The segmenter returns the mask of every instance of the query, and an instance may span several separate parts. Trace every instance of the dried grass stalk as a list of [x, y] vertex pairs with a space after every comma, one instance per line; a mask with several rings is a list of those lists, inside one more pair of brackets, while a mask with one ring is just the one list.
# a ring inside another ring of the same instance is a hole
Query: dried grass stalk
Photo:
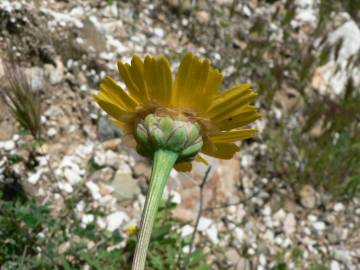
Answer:
[[34, 91], [31, 86], [31, 84], [22, 69], [16, 65], [14, 59], [10, 55], [10, 61], [5, 63], [4, 64], [4, 74], [3, 81], [1, 84], [0, 96], [5, 104], [9, 109], [11, 113], [21, 125], [23, 127], [29, 131], [35, 139], [39, 139], [41, 136], [41, 111], [39, 91]]

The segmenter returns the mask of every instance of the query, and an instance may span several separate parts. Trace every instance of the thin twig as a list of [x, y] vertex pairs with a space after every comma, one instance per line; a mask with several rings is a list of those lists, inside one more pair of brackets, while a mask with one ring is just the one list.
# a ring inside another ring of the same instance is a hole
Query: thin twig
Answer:
[[25, 257], [27, 252], [28, 246], [26, 245], [23, 252], [21, 259], [20, 266], [22, 270], [25, 270], [24, 263]]
[[183, 269], [187, 269], [190, 262], [190, 259], [194, 244], [195, 238], [198, 228], [200, 220], [203, 210], [203, 202], [204, 192], [204, 188], [210, 172], [211, 170], [211, 166], [208, 166], [208, 167], [202, 180], [202, 181], [199, 186], [199, 209], [195, 224], [193, 234], [192, 232], [191, 240], [189, 248], [189, 252], [187, 257], [186, 262]]
[[260, 188], [259, 190], [255, 192], [248, 197], [244, 199], [234, 203], [229, 203], [213, 207], [211, 207], [203, 209], [203, 211], [209, 211], [221, 209], [226, 208], [232, 206], [238, 205], [246, 202], [250, 200], [259, 194], [262, 190]]

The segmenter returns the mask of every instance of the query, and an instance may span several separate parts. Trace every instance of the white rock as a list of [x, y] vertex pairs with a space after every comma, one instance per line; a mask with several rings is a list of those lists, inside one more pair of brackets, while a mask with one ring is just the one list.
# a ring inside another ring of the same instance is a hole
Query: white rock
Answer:
[[57, 184], [59, 188], [60, 189], [68, 193], [72, 193], [73, 192], [73, 188], [71, 184], [67, 182], [63, 181], [59, 181], [61, 182], [57, 182], [59, 183]]
[[236, 68], [234, 66], [230, 66], [228, 67], [223, 70], [223, 73], [224, 77], [227, 77], [232, 75], [236, 72]]
[[273, 231], [271, 230], [267, 230], [264, 234], [263, 236], [264, 238], [265, 239], [272, 243], [273, 242], [274, 242], [275, 235]]
[[339, 212], [343, 211], [345, 208], [345, 206], [341, 203], [336, 203], [334, 206], [334, 211]]
[[4, 158], [3, 156], [1, 160], [0, 158], [0, 167], [2, 167], [6, 164], [7, 160], [8, 160], [6, 156], [4, 156]]
[[72, 184], [76, 184], [80, 182], [82, 179], [81, 173], [77, 170], [72, 169], [74, 168], [65, 168], [63, 172], [65, 178], [66, 178], [68, 182]]
[[266, 266], [267, 264], [267, 260], [265, 255], [264, 254], [260, 254], [259, 259], [259, 261], [262, 266]]
[[[18, 9], [10, 2], [14, 2], [12, 1], [2, 0], [0, 3], [0, 9], [4, 10], [8, 12], [14, 11], [12, 10], [14, 9]], [[21, 3], [16, 3], [19, 4]]]
[[275, 239], [275, 243], [280, 246], [282, 246], [284, 242], [283, 238], [281, 236], [277, 236]]
[[290, 238], [285, 238], [282, 244], [282, 247], [285, 248], [290, 247], [292, 244], [292, 242]]
[[238, 222], [244, 221], [242, 220], [245, 218], [246, 214], [246, 210], [244, 209], [244, 205], [240, 204], [242, 205], [238, 205], [236, 212], [236, 217]]
[[91, 223], [93, 222], [95, 218], [94, 219], [94, 215], [90, 214], [86, 214], [82, 216], [81, 220], [82, 224], [86, 225]]
[[106, 16], [112, 15], [110, 16], [114, 17], [117, 17], [118, 15], [118, 10], [117, 3], [115, 0], [111, 5], [107, 5], [105, 9], [104, 10], [103, 14]]
[[283, 224], [283, 228], [284, 232], [288, 235], [292, 235], [296, 230], [296, 219], [294, 214], [292, 213], [288, 213], [290, 214], [287, 214]]
[[0, 144], [0, 148], [2, 148], [6, 151], [11, 151], [15, 149], [16, 145], [14, 141], [12, 140], [7, 140], [9, 141], [5, 141]]
[[351, 261], [351, 255], [349, 250], [341, 249], [335, 249], [334, 252], [334, 258], [343, 262], [346, 262]]
[[186, 237], [192, 234], [194, 230], [194, 228], [190, 225], [184, 225], [186, 226], [182, 227], [181, 232], [181, 237]]
[[286, 214], [285, 210], [281, 208], [281, 209], [278, 210], [273, 216], [274, 220], [279, 222], [283, 222], [286, 216]]
[[110, 205], [115, 205], [117, 201], [115, 200], [117, 199], [110, 195], [106, 195], [102, 197], [98, 200], [98, 201], [100, 205], [108, 207]]
[[184, 246], [182, 250], [182, 252], [186, 254], [190, 252], [190, 246], [188, 245], [186, 246]]
[[52, 106], [50, 106], [49, 109], [44, 112], [44, 115], [48, 117], [54, 117], [63, 116], [65, 115], [64, 111], [58, 106], [54, 105]]
[[275, 119], [279, 121], [282, 117], [283, 115], [283, 111], [281, 109], [274, 107], [276, 108], [273, 108], [274, 115]]
[[84, 15], [84, 8], [81, 6], [77, 6], [71, 10], [70, 13], [71, 16], [80, 17]]
[[342, 45], [338, 56], [340, 61], [349, 59], [352, 56], [357, 54], [360, 50], [360, 28], [353, 20], [349, 20], [339, 27], [333, 32], [329, 34], [328, 42], [333, 45], [342, 39]]
[[330, 270], [341, 270], [341, 266], [340, 266], [339, 262], [338, 262], [334, 260], [332, 260], [330, 266]]
[[169, 199], [169, 197], [171, 198], [171, 202], [177, 204], [178, 206], [181, 202], [181, 195], [177, 192], [175, 190], [171, 190], [170, 193], [166, 188], [163, 195], [163, 199], [165, 200]]
[[101, 229], [105, 229], [107, 225], [105, 219], [100, 217], [97, 217], [96, 223], [99, 227]]
[[262, 214], [266, 216], [270, 216], [272, 211], [271, 212], [271, 207], [269, 205], [265, 205], [265, 206], [261, 211]]
[[34, 173], [29, 174], [28, 178], [28, 182], [32, 184], [37, 184], [40, 179], [43, 172], [43, 171], [44, 170], [40, 169]]
[[57, 130], [54, 128], [50, 128], [47, 132], [48, 137], [52, 138], [53, 137], [57, 134]]
[[213, 225], [213, 221], [211, 219], [203, 217], [201, 217], [199, 221], [198, 227], [198, 231], [204, 232], [202, 231], [204, 231], [208, 228], [209, 228], [212, 223]]
[[161, 28], [156, 27], [153, 31], [156, 36], [160, 38], [163, 38], [165, 35], [165, 31]]
[[62, 26], [65, 26], [70, 23], [74, 25], [78, 28], [82, 28], [84, 27], [83, 23], [79, 20], [75, 18], [68, 13], [63, 13], [52, 11], [51, 9], [41, 8], [41, 11], [46, 14], [48, 14], [53, 17], [53, 20], [49, 20], [48, 25], [49, 28], [53, 30], [55, 29], [53, 28], [59, 25]]
[[360, 53], [360, 28], [353, 20], [349, 20], [339, 27], [336, 30], [329, 34], [328, 45], [332, 46], [341, 40], [341, 47], [339, 51], [337, 60], [334, 57], [334, 53], [331, 57], [330, 61], [326, 64], [320, 67], [315, 71], [312, 83], [314, 88], [318, 89], [320, 93], [324, 94], [328, 93], [328, 89], [330, 89], [330, 94], [334, 94], [336, 95], [341, 94], [344, 90], [347, 82], [350, 77], [353, 78], [354, 84], [356, 86], [360, 84], [360, 68], [353, 65], [349, 65], [349, 58]]
[[206, 234], [208, 238], [209, 238], [212, 243], [217, 244], [219, 243], [218, 232], [218, 231], [215, 224], [213, 224], [206, 230]]
[[183, 18], [181, 22], [181, 23], [183, 26], [187, 26], [189, 22], [186, 18]]
[[295, 3], [297, 7], [296, 10], [296, 17], [295, 15], [296, 20], [297, 20], [301, 22], [305, 22], [309, 23], [314, 24], [317, 22], [318, 16], [316, 7], [315, 2], [317, 1], [309, 0], [296, 0]]
[[317, 203], [317, 194], [315, 190], [310, 185], [307, 185], [303, 186], [300, 192], [301, 200], [301, 204], [305, 207], [310, 209], [315, 207]]
[[308, 227], [303, 227], [303, 230], [306, 235], [311, 235], [311, 229]]
[[312, 222], [316, 222], [318, 219], [318, 217], [314, 215], [310, 214], [310, 216], [309, 214], [307, 218], [308, 220], [308, 221]]
[[315, 230], [316, 229], [318, 231], [322, 231], [326, 229], [326, 225], [325, 223], [321, 221], [318, 221], [312, 224]]
[[85, 202], [83, 201], [79, 201], [81, 202], [78, 202], [76, 206], [76, 210], [78, 214], [82, 214], [83, 210], [84, 212], [85, 206]]
[[12, 136], [12, 140], [15, 142], [17, 142], [20, 138], [21, 137], [17, 134], [15, 134]]
[[271, 229], [272, 228], [275, 226], [279, 226], [279, 223], [275, 221], [275, 222], [273, 221], [271, 216], [269, 215], [268, 215], [263, 218], [263, 219], [266, 226], [266, 227]]
[[56, 66], [55, 66], [51, 64], [44, 64], [45, 74], [51, 84], [54, 85], [59, 83], [63, 80], [64, 76], [64, 66], [60, 58], [56, 58], [55, 61]]
[[198, 11], [196, 14], [196, 18], [199, 23], [201, 24], [205, 24], [209, 22], [210, 18], [210, 14], [208, 12], [204, 11]]
[[248, 5], [243, 5], [243, 6], [242, 10], [245, 15], [249, 17], [251, 16], [253, 12], [252, 11], [249, 7]]
[[39, 91], [43, 89], [44, 71], [44, 70], [38, 67], [33, 67], [25, 70], [25, 73], [30, 83], [30, 85], [31, 89], [35, 92]]
[[233, 0], [217, 0], [216, 2], [220, 5], [229, 6], [233, 5]]
[[99, 200], [101, 197], [100, 190], [98, 186], [98, 185], [91, 181], [87, 181], [85, 185], [89, 189], [92, 196], [94, 200]]
[[241, 243], [244, 243], [242, 242], [246, 241], [246, 235], [243, 229], [242, 229], [238, 227], [236, 227], [233, 232], [236, 239]]
[[77, 155], [82, 158], [85, 158], [92, 154], [93, 150], [95, 146], [96, 145], [92, 142], [87, 141], [86, 143], [79, 146], [76, 150], [76, 155]]
[[115, 53], [111, 52], [106, 52], [104, 51], [100, 53], [99, 56], [100, 58], [105, 60], [110, 61], [114, 59], [115, 59], [116, 56]]
[[254, 255], [255, 254], [255, 250], [253, 248], [249, 248], [247, 252], [249, 255]]
[[107, 230], [111, 231], [111, 232], [117, 229], [119, 229], [121, 225], [129, 220], [129, 218], [126, 213], [119, 211], [114, 213], [113, 213], [108, 216], [107, 216], [106, 220], [107, 226]]
[[111, 35], [108, 35], [106, 36], [107, 46], [113, 47], [116, 51], [117, 54], [123, 54], [129, 51], [129, 48], [123, 45], [120, 41], [116, 39]]

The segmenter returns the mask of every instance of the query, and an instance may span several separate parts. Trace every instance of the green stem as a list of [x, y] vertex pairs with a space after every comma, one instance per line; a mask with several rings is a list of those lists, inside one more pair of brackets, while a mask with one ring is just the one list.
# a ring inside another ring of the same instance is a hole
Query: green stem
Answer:
[[132, 270], [144, 270], [148, 248], [152, 230], [155, 220], [157, 212], [170, 172], [174, 165], [178, 157], [178, 154], [170, 151], [164, 150], [157, 150], [154, 155], [154, 159], [151, 177], [150, 184], [143, 211], [141, 221], [140, 229], [138, 237], [138, 241], [136, 247], [132, 266]]

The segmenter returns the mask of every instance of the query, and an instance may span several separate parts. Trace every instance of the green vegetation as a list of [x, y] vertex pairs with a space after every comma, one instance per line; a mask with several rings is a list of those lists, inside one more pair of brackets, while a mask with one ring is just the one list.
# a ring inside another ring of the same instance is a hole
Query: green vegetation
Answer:
[[[329, 30], [334, 28], [334, 22], [328, 19], [333, 12], [348, 11], [356, 22], [360, 20], [360, 13], [351, 9], [360, 6], [360, 1], [320, 1], [319, 11], [320, 17], [316, 26], [307, 30], [307, 37], [305, 41], [299, 39], [298, 34], [299, 29], [290, 24], [296, 13], [295, 1], [287, 0], [286, 9], [277, 11], [271, 19], [284, 33], [276, 39], [270, 25], [265, 23], [263, 18], [254, 16], [251, 20], [250, 33], [235, 38], [241, 43], [246, 44], [239, 54], [239, 49], [233, 48], [233, 36], [228, 37], [227, 51], [230, 55], [240, 54], [240, 57], [231, 57], [227, 59], [236, 59], [235, 64], [237, 72], [232, 77], [237, 79], [253, 81], [260, 95], [265, 114], [275, 107], [280, 107], [282, 114], [279, 120], [273, 115], [267, 115], [268, 124], [262, 135], [268, 146], [268, 152], [264, 160], [259, 160], [260, 173], [265, 177], [271, 172], [290, 182], [296, 187], [303, 184], [310, 184], [316, 187], [321, 187], [337, 196], [352, 197], [360, 191], [360, 155], [359, 140], [360, 128], [357, 121], [360, 116], [360, 89], [355, 89], [352, 80], [348, 80], [345, 91], [336, 97], [331, 97], [331, 90], [327, 89], [325, 94], [321, 94], [311, 84], [318, 67], [325, 64], [331, 59], [337, 59], [343, 41], [330, 45], [326, 43]], [[360, 56], [356, 55], [348, 60], [348, 67], [360, 65]], [[315, 45], [316, 41], [321, 45]]]
[[[76, 202], [76, 198], [67, 199], [65, 203], [66, 207], [62, 211], [65, 218], [56, 218], [52, 215], [50, 206], [38, 204], [35, 200], [18, 199], [6, 201], [0, 196], [0, 264], [3, 270], [18, 269], [64, 269], [68, 270], [81, 269], [87, 264], [93, 269], [103, 269], [105, 264], [107, 270], [116, 269], [130, 269], [132, 256], [136, 242], [135, 234], [124, 234], [116, 230], [112, 233], [96, 226], [96, 219], [104, 214], [100, 211], [93, 213], [96, 217], [94, 222], [86, 225], [80, 223], [72, 209]], [[183, 226], [171, 218], [171, 210], [175, 205], [168, 201], [161, 206], [152, 237], [147, 269], [158, 270], [179, 270], [184, 268], [188, 254], [182, 250], [189, 245], [191, 239], [181, 237], [180, 231]], [[212, 269], [205, 262], [205, 254], [198, 248], [191, 255], [188, 269], [199, 270]]]

